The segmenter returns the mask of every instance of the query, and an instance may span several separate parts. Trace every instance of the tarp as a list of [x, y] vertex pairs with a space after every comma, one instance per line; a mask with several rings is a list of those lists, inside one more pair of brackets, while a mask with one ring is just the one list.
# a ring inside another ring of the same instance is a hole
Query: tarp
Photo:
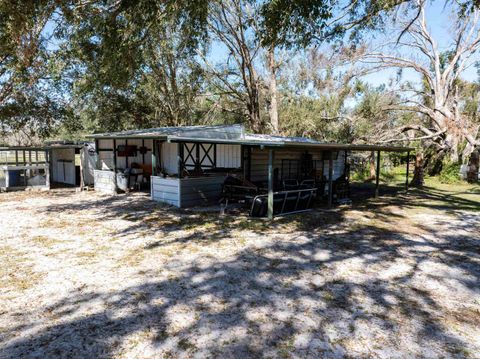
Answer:
[[96, 169], [96, 165], [98, 158], [98, 156], [95, 150], [95, 143], [91, 143], [87, 144], [81, 149], [80, 153], [82, 166], [82, 173], [84, 185], [94, 185], [94, 170]]

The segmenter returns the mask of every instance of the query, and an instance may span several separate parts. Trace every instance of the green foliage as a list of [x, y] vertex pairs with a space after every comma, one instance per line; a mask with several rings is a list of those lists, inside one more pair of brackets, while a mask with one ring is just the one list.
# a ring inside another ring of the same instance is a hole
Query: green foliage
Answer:
[[[325, 1], [321, 0], [269, 0], [263, 2], [262, 13], [263, 23], [262, 39], [265, 44], [270, 44], [305, 47], [312, 44], [320, 44], [326, 41], [341, 40], [348, 33], [350, 41], [358, 40], [364, 31], [374, 29], [384, 25], [385, 21], [399, 5], [404, 4], [412, 8], [416, 7], [415, 2], [406, 0], [369, 0], [351, 1], [349, 5], [342, 1], [336, 0]], [[460, 16], [468, 16], [474, 8], [480, 7], [479, 0], [458, 0]]]
[[443, 165], [443, 166], [442, 170], [438, 176], [438, 179], [440, 183], [447, 184], [453, 184], [461, 182], [461, 178], [459, 174], [460, 172], [460, 164], [456, 163], [446, 162]]
[[332, 104], [331, 99], [324, 98], [318, 99], [306, 97], [284, 97], [279, 110], [279, 114], [282, 120], [282, 128], [284, 133], [294, 136], [307, 136], [325, 140], [331, 140], [336, 137], [336, 133], [335, 129], [336, 119], [328, 119], [325, 115], [325, 109], [331, 108], [328, 104]]
[[351, 180], [354, 182], [365, 182], [372, 179], [370, 177], [370, 172], [368, 168], [365, 166], [361, 166], [361, 167], [354, 169], [356, 170], [351, 173]]
[[[345, 6], [344, 2], [336, 0], [331, 1], [311, 0], [271, 0], [264, 3], [262, 10], [264, 32], [263, 37], [264, 43], [269, 44], [274, 43], [288, 46], [297, 45], [304, 47], [314, 43], [321, 43], [327, 40], [341, 39], [348, 31], [351, 40], [358, 39], [360, 31], [381, 25], [385, 16], [400, 4], [409, 2], [405, 0], [367, 0], [351, 2], [350, 6]], [[345, 15], [340, 18], [339, 13]], [[331, 21], [336, 17], [338, 21]]]
[[0, 135], [8, 137], [13, 133], [21, 131], [29, 138], [46, 136], [68, 112], [63, 106], [62, 98], [57, 91], [55, 85], [48, 75], [48, 65], [50, 61], [50, 57], [46, 47], [47, 40], [43, 31], [45, 25], [52, 15], [55, 8], [55, 1], [0, 1]]

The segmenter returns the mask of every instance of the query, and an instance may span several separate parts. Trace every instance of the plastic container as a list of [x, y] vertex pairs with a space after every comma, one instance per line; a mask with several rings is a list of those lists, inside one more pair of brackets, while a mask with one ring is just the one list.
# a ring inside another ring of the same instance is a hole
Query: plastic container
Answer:
[[129, 189], [128, 186], [128, 177], [130, 176], [123, 174], [125, 173], [117, 173], [117, 188], [123, 191], [127, 191]]

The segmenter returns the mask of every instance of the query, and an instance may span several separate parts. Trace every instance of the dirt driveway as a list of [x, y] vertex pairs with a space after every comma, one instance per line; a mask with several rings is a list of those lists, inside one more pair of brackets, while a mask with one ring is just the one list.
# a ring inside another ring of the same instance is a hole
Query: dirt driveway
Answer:
[[478, 189], [465, 189], [466, 197], [457, 192], [447, 193], [434, 189], [404, 197], [384, 198], [330, 211], [319, 211], [302, 216], [279, 219], [272, 223], [201, 213], [184, 213], [158, 205], [139, 195], [104, 197], [91, 192], [54, 191], [47, 193], [24, 193], [0, 194], [0, 358], [39, 357], [203, 358], [292, 357], [370, 357], [393, 358], [480, 357], [480, 195]]

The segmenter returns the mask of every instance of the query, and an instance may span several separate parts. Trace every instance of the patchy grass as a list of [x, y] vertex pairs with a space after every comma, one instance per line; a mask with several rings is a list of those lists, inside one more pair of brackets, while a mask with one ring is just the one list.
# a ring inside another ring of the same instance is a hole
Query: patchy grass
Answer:
[[34, 236], [31, 238], [31, 242], [38, 245], [45, 246], [51, 246], [57, 244], [59, 241], [51, 237], [45, 236]]
[[13, 291], [23, 292], [37, 285], [41, 280], [44, 274], [33, 269], [33, 264], [29, 259], [27, 253], [19, 250], [11, 246], [8, 245], [0, 247], [0, 276], [3, 289], [7, 289]]
[[478, 220], [479, 186], [442, 184], [434, 179], [427, 179], [426, 188], [393, 195], [382, 187], [382, 198], [355, 198], [353, 205], [277, 218], [273, 222], [197, 211], [183, 211], [159, 205], [138, 194], [107, 197], [94, 194], [6, 194], [0, 208], [0, 276], [3, 284], [0, 290], [0, 357], [67, 356], [72, 353], [84, 357], [285, 357], [340, 356], [389, 358], [393, 355], [409, 357], [475, 357], [480, 350], [480, 305], [478, 288], [480, 281], [480, 224]]

